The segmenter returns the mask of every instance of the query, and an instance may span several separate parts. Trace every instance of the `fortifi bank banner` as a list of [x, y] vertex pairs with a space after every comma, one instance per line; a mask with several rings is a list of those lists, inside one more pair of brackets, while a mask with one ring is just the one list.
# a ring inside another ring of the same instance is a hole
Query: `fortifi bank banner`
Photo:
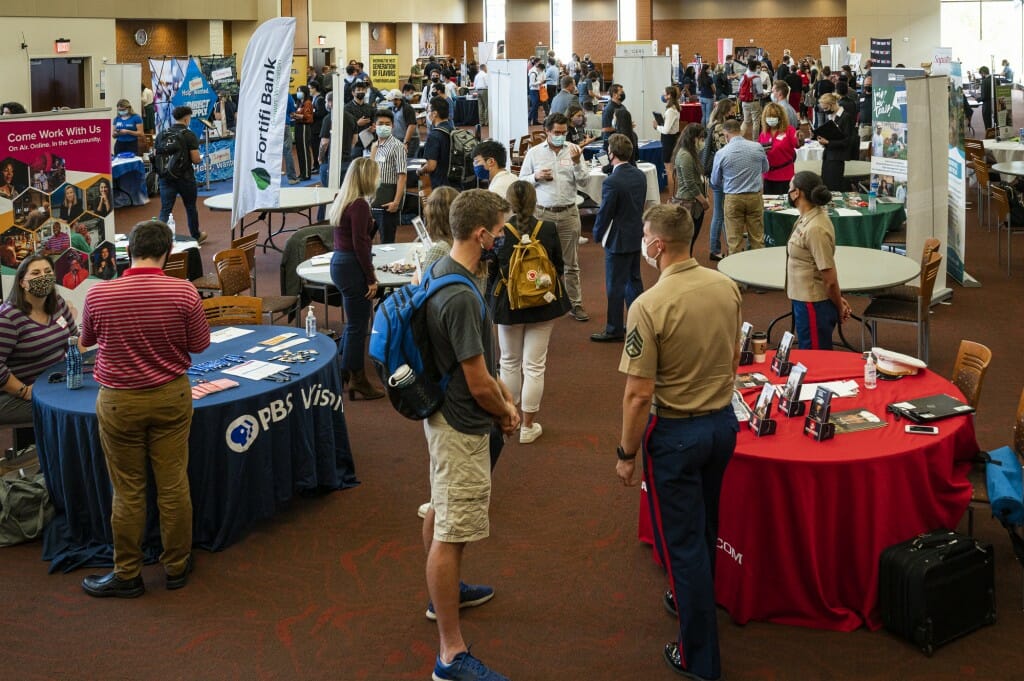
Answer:
[[242, 72], [244, 76], [240, 86], [235, 143], [235, 166], [233, 192], [232, 224], [236, 223], [248, 213], [256, 209], [279, 206], [281, 169], [287, 100], [295, 30], [295, 18], [282, 17], [270, 20], [260, 25], [251, 38], [244, 57]]

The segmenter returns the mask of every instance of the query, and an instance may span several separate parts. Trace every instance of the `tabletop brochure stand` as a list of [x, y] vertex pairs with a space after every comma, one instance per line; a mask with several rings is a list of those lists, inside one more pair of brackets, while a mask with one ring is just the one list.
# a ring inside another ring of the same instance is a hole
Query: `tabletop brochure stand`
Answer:
[[772, 371], [777, 375], [781, 377], [788, 376], [793, 367], [789, 359], [791, 348], [795, 337], [792, 333], [788, 331], [784, 333], [772, 362], [771, 367]]
[[816, 441], [821, 442], [832, 438], [835, 433], [835, 425], [830, 422], [830, 414], [832, 393], [829, 388], [823, 386], [817, 388], [811, 405], [810, 412], [805, 420], [804, 433], [813, 437]]
[[785, 414], [787, 417], [802, 416], [805, 412], [805, 407], [799, 398], [802, 385], [807, 369], [803, 364], [798, 362], [794, 365], [780, 396], [778, 404], [778, 411]]
[[753, 329], [752, 325], [748, 322], [743, 322], [741, 329], [739, 365], [744, 366], [753, 364], [753, 353], [751, 349], [751, 337]]
[[770, 384], [765, 384], [762, 389], [748, 424], [757, 437], [764, 435], [771, 435], [775, 434], [777, 425], [776, 421], [770, 418], [772, 402], [775, 394], [775, 388]]

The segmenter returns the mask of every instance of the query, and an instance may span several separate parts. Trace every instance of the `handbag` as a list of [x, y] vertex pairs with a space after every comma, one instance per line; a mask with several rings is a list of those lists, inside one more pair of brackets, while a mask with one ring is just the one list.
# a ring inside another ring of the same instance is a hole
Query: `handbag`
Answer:
[[717, 143], [714, 134], [717, 124], [707, 127], [705, 138], [705, 144], [701, 152], [700, 161], [703, 168], [703, 173], [705, 177], [710, 177], [713, 167], [714, 156], [717, 151]]
[[39, 537], [55, 513], [42, 473], [26, 475], [19, 471], [10, 473], [0, 479], [0, 546], [9, 546], [25, 542]]

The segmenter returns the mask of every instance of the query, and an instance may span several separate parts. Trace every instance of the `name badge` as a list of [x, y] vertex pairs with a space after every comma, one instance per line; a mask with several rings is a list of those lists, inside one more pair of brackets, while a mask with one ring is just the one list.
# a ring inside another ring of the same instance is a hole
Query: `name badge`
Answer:
[[560, 165], [564, 167], [568, 167], [572, 166], [572, 161], [569, 159], [560, 159]]
[[58, 316], [56, 319], [56, 323], [61, 329], [65, 329], [67, 327], [67, 323], [66, 319], [62, 316]]

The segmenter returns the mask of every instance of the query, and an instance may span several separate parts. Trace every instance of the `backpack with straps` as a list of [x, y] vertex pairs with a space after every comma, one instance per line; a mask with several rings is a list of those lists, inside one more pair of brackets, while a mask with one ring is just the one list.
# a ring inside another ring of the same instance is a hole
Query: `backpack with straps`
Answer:
[[753, 81], [753, 77], [744, 74], [741, 80], [738, 96], [738, 99], [742, 102], [750, 102], [754, 101]]
[[477, 143], [477, 139], [474, 133], [465, 129], [455, 129], [450, 131], [444, 128], [434, 128], [442, 131], [449, 136], [449, 163], [447, 179], [454, 187], [460, 187], [468, 179], [473, 176], [473, 151]]
[[[538, 236], [543, 222], [538, 220], [532, 234], [522, 235], [510, 224], [505, 225], [505, 230], [516, 238], [510, 258], [507, 279], [503, 279], [501, 283], [505, 286], [511, 311], [543, 306], [556, 300], [560, 293], [561, 282], [556, 270]], [[500, 295], [500, 284], [495, 290], [495, 295]]]
[[171, 127], [161, 132], [156, 137], [152, 156], [154, 170], [158, 176], [173, 179], [179, 179], [187, 176], [187, 169], [191, 167], [190, 155], [183, 135], [188, 128], [175, 128]]

